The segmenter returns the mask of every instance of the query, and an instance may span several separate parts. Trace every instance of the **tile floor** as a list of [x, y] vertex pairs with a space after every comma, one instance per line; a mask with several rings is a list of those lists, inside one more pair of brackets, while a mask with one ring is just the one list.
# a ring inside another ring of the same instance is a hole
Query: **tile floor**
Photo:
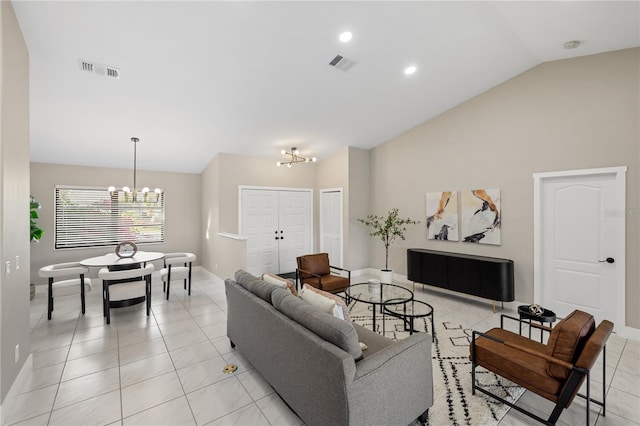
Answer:
[[[45, 288], [40, 286], [31, 306], [33, 365], [12, 409], [7, 415], [7, 425], [226, 425], [301, 425], [301, 421], [238, 352], [230, 348], [226, 333], [226, 305], [223, 285], [216, 284], [202, 271], [194, 273], [191, 297], [174, 283], [170, 300], [165, 301], [158, 279], [154, 277], [151, 316], [145, 316], [144, 304], [112, 310], [112, 324], [107, 326], [103, 320], [100, 289], [96, 287], [88, 294], [86, 315], [80, 315], [79, 297], [57, 298], [53, 319], [47, 322]], [[612, 336], [607, 347], [607, 416], [599, 416], [599, 409], [592, 408], [591, 425], [640, 425], [640, 343]], [[417, 286], [416, 297], [435, 306], [436, 321], [452, 321], [480, 331], [498, 325], [500, 315], [492, 313], [490, 304], [470, 301], [464, 298], [440, 293]], [[559, 423], [565, 425], [584, 424], [584, 402], [578, 398], [561, 417]], [[548, 402], [528, 392], [522, 396], [518, 404], [534, 410], [547, 410]], [[499, 424], [504, 425], [531, 425], [537, 423], [512, 409]], [[235, 374], [222, 374], [223, 365], [233, 362], [240, 367]], [[603, 387], [595, 373], [592, 379], [592, 393]]]

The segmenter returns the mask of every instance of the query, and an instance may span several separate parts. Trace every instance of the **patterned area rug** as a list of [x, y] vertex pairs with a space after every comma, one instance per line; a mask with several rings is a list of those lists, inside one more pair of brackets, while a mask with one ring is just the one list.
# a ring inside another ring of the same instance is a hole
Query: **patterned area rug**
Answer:
[[[439, 322], [435, 317], [435, 341], [432, 347], [434, 398], [434, 403], [429, 412], [429, 420], [427, 424], [431, 426], [454, 425], [497, 425], [507, 411], [509, 407], [479, 392], [472, 396], [471, 381], [471, 363], [469, 359], [469, 346], [472, 339], [472, 329], [466, 329], [459, 325], [446, 322]], [[501, 377], [479, 367], [476, 371], [476, 380], [483, 386], [510, 402], [516, 401], [523, 394], [524, 389]], [[350, 305], [350, 315], [354, 321], [372, 330], [372, 321], [371, 306], [360, 303]], [[410, 334], [404, 330], [404, 325], [401, 320], [387, 315], [384, 320], [385, 336], [398, 340], [405, 338]], [[420, 318], [415, 320], [414, 327], [418, 330], [431, 332], [431, 323], [429, 318]], [[382, 334], [383, 328], [382, 317], [377, 313], [376, 318], [376, 331]]]

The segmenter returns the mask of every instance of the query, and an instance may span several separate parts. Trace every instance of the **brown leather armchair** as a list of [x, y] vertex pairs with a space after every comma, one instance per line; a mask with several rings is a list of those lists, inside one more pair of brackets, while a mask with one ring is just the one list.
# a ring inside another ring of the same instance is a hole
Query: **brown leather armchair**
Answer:
[[[503, 328], [504, 319], [521, 320], [505, 315], [501, 315], [501, 327], [492, 329], [485, 333], [474, 331], [470, 348], [470, 358], [472, 362], [472, 393], [478, 390], [547, 425], [555, 424], [564, 408], [568, 408], [576, 395], [586, 399], [586, 409], [587, 425], [589, 425], [589, 403], [592, 402], [602, 407], [602, 416], [606, 413], [606, 397], [603, 386], [602, 400], [598, 401], [590, 397], [590, 372], [601, 351], [603, 351], [603, 383], [606, 383], [605, 377], [606, 343], [613, 329], [613, 323], [604, 319], [596, 329], [593, 317], [587, 313], [575, 310], [552, 328], [535, 324], [530, 325], [550, 333], [547, 344], [543, 344], [519, 335]], [[475, 370], [479, 365], [555, 403], [554, 410], [546, 420], [493, 394], [476, 383]], [[586, 378], [586, 396], [577, 392]]]
[[[330, 265], [329, 260], [328, 253], [316, 253], [297, 257], [296, 281], [302, 287], [305, 283], [316, 288], [332, 293], [336, 293], [343, 292], [346, 288], [350, 286], [350, 279], [351, 271]], [[347, 277], [339, 275], [331, 274], [336, 271], [347, 272]]]

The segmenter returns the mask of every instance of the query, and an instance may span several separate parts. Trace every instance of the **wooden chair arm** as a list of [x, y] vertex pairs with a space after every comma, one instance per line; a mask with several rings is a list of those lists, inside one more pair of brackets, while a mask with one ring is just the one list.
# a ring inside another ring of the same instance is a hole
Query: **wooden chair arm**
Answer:
[[348, 274], [348, 278], [350, 282], [351, 275], [351, 271], [347, 269], [342, 268], [335, 266], [331, 266], [330, 264], [330, 269], [333, 269], [345, 272], [349, 273]]
[[322, 276], [303, 269], [297, 268], [296, 271], [296, 275], [298, 276], [300, 283], [300, 288], [304, 287], [303, 286], [303, 278], [310, 278], [308, 277], [302, 277], [302, 273], [312, 275], [310, 276], [314, 277], [318, 279], [318, 288], [322, 290]]
[[532, 350], [532, 349], [519, 345], [516, 343], [506, 341], [486, 334], [481, 332], [473, 331], [472, 346], [472, 354], [474, 354], [475, 350], [476, 335], [490, 339], [496, 342], [519, 351], [524, 352], [537, 357], [544, 359], [549, 362], [556, 364], [568, 369], [575, 369], [576, 367], [572, 364], [563, 360], [553, 357], [545, 353]]

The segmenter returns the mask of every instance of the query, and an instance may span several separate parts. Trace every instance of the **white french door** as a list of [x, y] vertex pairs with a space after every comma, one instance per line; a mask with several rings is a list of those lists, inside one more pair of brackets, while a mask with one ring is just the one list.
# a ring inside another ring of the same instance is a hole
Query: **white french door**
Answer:
[[312, 252], [312, 211], [311, 190], [244, 188], [240, 187], [240, 233], [247, 238], [247, 271], [255, 275], [260, 275], [264, 273], [279, 273], [294, 272], [296, 268], [296, 257]]
[[624, 239], [624, 227], [625, 167], [553, 173], [534, 174], [536, 181], [536, 272], [534, 279], [534, 300], [555, 312], [560, 317], [564, 317], [576, 308], [592, 314], [598, 323], [605, 318], [624, 327], [625, 256]]

